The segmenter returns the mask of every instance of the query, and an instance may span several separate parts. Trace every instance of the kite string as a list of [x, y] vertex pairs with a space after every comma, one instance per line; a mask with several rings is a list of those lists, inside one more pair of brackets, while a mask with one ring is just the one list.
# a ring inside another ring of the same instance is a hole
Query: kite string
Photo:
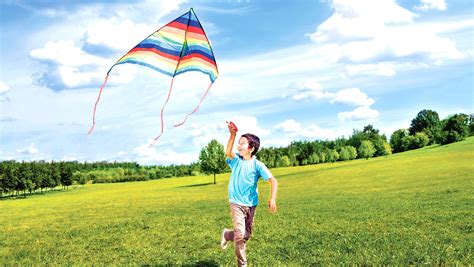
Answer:
[[96, 109], [101, 96], [102, 91], [106, 84], [109, 76], [108, 72], [103, 83], [99, 91], [99, 93], [95, 104], [93, 110], [93, 123], [89, 131], [88, 130], [88, 135], [92, 132], [95, 127], [95, 119]]
[[186, 115], [185, 119], [182, 122], [175, 125], [174, 126], [174, 127], [178, 127], [184, 124], [189, 116], [196, 112], [199, 108], [203, 101], [206, 97], [213, 83], [214, 82], [211, 82], [205, 92], [200, 101], [194, 110]]
[[160, 115], [161, 123], [161, 130], [160, 134], [156, 137], [154, 138], [153, 142], [150, 146], [150, 147], [154, 146], [154, 145], [159, 138], [160, 138], [163, 133], [164, 129], [164, 122], [163, 117], [164, 109], [170, 98], [173, 86], [174, 77], [172, 77], [170, 86], [167, 98], [165, 102], [162, 107]]

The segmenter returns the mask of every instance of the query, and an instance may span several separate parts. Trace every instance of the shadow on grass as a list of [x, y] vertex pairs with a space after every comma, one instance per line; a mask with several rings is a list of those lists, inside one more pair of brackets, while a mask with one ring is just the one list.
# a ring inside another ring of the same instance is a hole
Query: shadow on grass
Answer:
[[5, 195], [0, 195], [0, 201], [6, 200], [25, 199], [29, 197], [47, 195], [60, 193], [67, 192], [79, 189], [84, 189], [84, 186], [71, 186], [67, 189], [61, 188], [47, 189], [43, 191], [34, 191], [30, 193], [29, 192], [10, 195], [11, 194]]
[[212, 267], [219, 266], [217, 262], [210, 260], [205, 260], [203, 261], [199, 261], [195, 263], [182, 265], [187, 267], [202, 266], [207, 266]]
[[[184, 264], [180, 266], [193, 267], [203, 266], [210, 267], [215, 267], [220, 265], [215, 261], [211, 260], [204, 260], [202, 261], [198, 261], [194, 263], [188, 264]], [[145, 264], [141, 266], [176, 266], [176, 264], [174, 263], [166, 263], [168, 264], [158, 265], [153, 265]]]
[[214, 184], [212, 183], [205, 183], [201, 184], [196, 184], [181, 186], [175, 187], [178, 188], [190, 188], [195, 187], [206, 186]]

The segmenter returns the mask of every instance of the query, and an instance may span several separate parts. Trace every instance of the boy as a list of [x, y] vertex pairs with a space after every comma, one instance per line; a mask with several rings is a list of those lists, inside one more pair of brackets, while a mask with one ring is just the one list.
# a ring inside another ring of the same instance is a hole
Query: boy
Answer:
[[268, 202], [268, 209], [274, 214], [277, 210], [276, 199], [278, 183], [266, 166], [255, 157], [260, 145], [260, 141], [258, 137], [252, 134], [245, 134], [241, 136], [237, 147], [238, 153], [234, 154], [232, 150], [237, 131], [237, 127], [232, 122], [228, 125], [230, 136], [226, 150], [226, 160], [232, 171], [228, 186], [229, 200], [234, 230], [224, 229], [221, 238], [221, 245], [222, 249], [226, 248], [229, 241], [233, 240], [235, 244], [235, 252], [239, 266], [246, 266], [247, 261], [246, 256], [246, 242], [251, 236], [256, 208], [258, 204], [258, 197], [257, 184], [259, 177], [271, 184], [270, 200]]

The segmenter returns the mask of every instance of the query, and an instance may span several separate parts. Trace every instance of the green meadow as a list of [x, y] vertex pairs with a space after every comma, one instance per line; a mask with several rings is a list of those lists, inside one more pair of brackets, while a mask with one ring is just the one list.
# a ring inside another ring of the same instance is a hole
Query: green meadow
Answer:
[[[279, 181], [278, 214], [270, 214], [265, 206], [270, 190], [268, 183], [259, 182], [260, 205], [257, 209], [254, 236], [247, 244], [249, 265], [272, 266], [278, 265], [303, 266], [315, 264], [392, 264], [396, 265], [419, 264], [474, 264], [473, 254], [474, 242], [473, 230], [474, 214], [474, 138], [444, 146], [434, 146], [384, 157], [298, 167], [280, 168], [270, 170]], [[200, 176], [114, 184], [92, 184], [25, 198], [0, 200], [0, 264], [13, 265], [51, 264], [56, 265], [202, 265], [208, 266], [235, 265], [235, 258], [232, 244], [225, 250], [220, 249], [219, 241], [222, 228], [232, 226], [227, 200], [228, 173], [217, 176], [217, 185], [211, 184], [213, 176]]]

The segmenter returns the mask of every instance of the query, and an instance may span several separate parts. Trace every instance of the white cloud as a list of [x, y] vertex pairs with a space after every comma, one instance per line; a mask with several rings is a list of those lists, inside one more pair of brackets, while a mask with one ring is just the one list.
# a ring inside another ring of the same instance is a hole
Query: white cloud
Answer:
[[322, 99], [329, 99], [335, 96], [333, 95], [335, 94], [323, 91], [314, 91], [308, 90], [310, 91], [305, 91], [294, 95], [291, 97], [295, 100], [300, 100], [309, 98], [313, 98], [317, 100]]
[[346, 88], [348, 89], [343, 89], [334, 94], [334, 96], [330, 101], [331, 104], [337, 103], [341, 103], [346, 104], [358, 106], [368, 106], [372, 105], [375, 101], [374, 99], [370, 98], [363, 92], [358, 88]]
[[430, 60], [445, 59], [458, 59], [464, 57], [456, 48], [455, 42], [448, 38], [438, 36], [439, 30], [430, 23], [421, 24], [414, 21], [418, 15], [407, 10], [397, 4], [395, 0], [374, 0], [362, 1], [334, 0], [333, 4], [335, 12], [328, 20], [319, 25], [315, 33], [311, 34], [311, 39], [318, 44], [324, 46], [330, 46], [339, 61], [348, 60], [354, 62], [378, 61], [382, 58], [401, 58], [409, 56], [423, 56]]
[[366, 64], [346, 65], [345, 68], [347, 74], [351, 76], [360, 75], [370, 75], [385, 76], [390, 77], [395, 75], [396, 73], [394, 64], [388, 63], [379, 63], [375, 64]]
[[301, 124], [293, 119], [289, 119], [272, 127], [275, 129], [280, 130], [287, 133], [295, 132], [299, 132], [301, 129]]
[[340, 0], [333, 0], [334, 14], [324, 22], [318, 26], [317, 31], [311, 35], [311, 39], [317, 42], [325, 42], [344, 41], [359, 40], [362, 38], [372, 38], [383, 33], [387, 25], [405, 23], [410, 23], [416, 15], [413, 13], [401, 7], [394, 0], [370, 0], [362, 1]]
[[346, 88], [333, 93], [325, 91], [319, 91], [307, 90], [296, 94], [292, 96], [293, 99], [298, 100], [307, 98], [312, 97], [317, 100], [322, 99], [328, 99], [331, 104], [335, 104], [338, 103], [356, 106], [368, 106], [372, 105], [375, 101], [373, 98], [367, 97], [369, 96], [358, 88]]
[[86, 34], [86, 42], [93, 45], [101, 45], [124, 51], [124, 53], [144, 39], [157, 29], [152, 28], [149, 24], [141, 23], [135, 23], [129, 19], [121, 21], [119, 18], [115, 17], [107, 20], [105, 19], [91, 22], [88, 26]]
[[[177, 10], [183, 1], [157, 1], [153, 0], [130, 4], [126, 3], [83, 5], [79, 4], [67, 6], [75, 11], [68, 11], [65, 6], [60, 5], [56, 6], [38, 6], [34, 3], [26, 5], [28, 8], [37, 11], [41, 14], [56, 16], [68, 15], [61, 25], [56, 24], [41, 31], [34, 37], [42, 41], [45, 46], [30, 50], [30, 57], [46, 64], [47, 68], [36, 76], [39, 84], [45, 85], [55, 90], [61, 90], [65, 88], [78, 88], [100, 84], [106, 71], [116, 62], [118, 58], [166, 22], [158, 21], [172, 11]], [[129, 82], [134, 75], [124, 75], [125, 72], [118, 72], [114, 69], [112, 82], [118, 83]], [[104, 47], [114, 48], [116, 52], [111, 54], [111, 51], [105, 52]], [[56, 38], [61, 35], [63, 40]], [[86, 23], [76, 23], [81, 20]], [[51, 35], [53, 31], [56, 35]]]
[[331, 98], [332, 94], [325, 91], [323, 91], [323, 86], [317, 81], [310, 79], [308, 79], [303, 82], [299, 82], [291, 84], [290, 83], [289, 89], [294, 88], [299, 92], [295, 94], [291, 97], [295, 100], [300, 100], [310, 98], [318, 99]]
[[10, 90], [10, 86], [5, 83], [1, 81], [0, 82], [0, 94], [6, 93], [6, 92]]
[[315, 124], [310, 124], [306, 126], [302, 126], [301, 122], [298, 122], [293, 119], [288, 119], [273, 126], [272, 129], [280, 130], [286, 134], [286, 138], [272, 139], [266, 141], [276, 145], [283, 145], [288, 144], [293, 140], [300, 138], [309, 138], [328, 139], [332, 139], [338, 136], [338, 133], [331, 129], [324, 129]]
[[[67, 41], [48, 41], [44, 47], [30, 51], [30, 55], [32, 58], [47, 62], [54, 62], [55, 66], [50, 72], [56, 71], [59, 78], [65, 87], [70, 88], [75, 88], [94, 83], [99, 83], [104, 79], [106, 71], [109, 67], [113, 65], [114, 59], [108, 59], [92, 55], [83, 51], [81, 48], [76, 45], [74, 41], [69, 40]], [[135, 76], [137, 67], [128, 65], [117, 67], [110, 75], [110, 84], [118, 84], [130, 82]]]
[[37, 148], [35, 147], [34, 143], [31, 143], [29, 147], [24, 148], [20, 149], [17, 149], [17, 152], [21, 154], [37, 154], [39, 152]]
[[304, 88], [316, 91], [319, 91], [323, 89], [323, 86], [317, 81], [310, 79], [309, 79], [305, 81], [303, 85]]
[[446, 4], [444, 0], [420, 0], [422, 4], [422, 5], [416, 7], [417, 9], [424, 10], [428, 10], [435, 9], [443, 11], [447, 8]]
[[117, 154], [117, 156], [122, 157], [124, 157], [128, 155], [129, 154], [125, 151], [119, 151]]
[[187, 131], [188, 135], [192, 138], [193, 145], [197, 147], [202, 147], [206, 145], [210, 140], [215, 139], [220, 143], [225, 146], [228, 140], [229, 132], [225, 121], [231, 121], [238, 127], [238, 131], [237, 135], [239, 136], [246, 133], [251, 133], [256, 135], [262, 137], [270, 135], [271, 131], [258, 125], [258, 121], [257, 117], [253, 116], [247, 116], [241, 115], [239, 116], [233, 116], [223, 119], [212, 119], [210, 118], [201, 124], [192, 124]]
[[70, 40], [64, 40], [62, 41], [48, 41], [43, 48], [34, 49], [30, 52], [30, 56], [36, 59], [43, 60], [48, 60], [60, 65], [73, 66], [81, 66], [93, 64], [96, 65], [100, 65], [105, 63], [103, 58], [91, 55], [85, 52], [79, 47], [77, 47], [74, 41]]
[[324, 129], [320, 127], [315, 124], [310, 124], [307, 128], [303, 129], [300, 135], [304, 137], [310, 138], [327, 139], [333, 139], [339, 136], [340, 135], [333, 130], [329, 129]]
[[198, 155], [195, 153], [178, 153], [171, 149], [166, 149], [162, 150], [155, 147], [150, 147], [149, 143], [146, 143], [139, 146], [134, 149], [133, 153], [136, 157], [137, 161], [143, 164], [188, 164], [198, 159]]
[[262, 127], [258, 125], [258, 121], [257, 117], [253, 116], [235, 116], [229, 119], [238, 127], [239, 131], [240, 134], [249, 133], [256, 134], [254, 135], [261, 136], [266, 136], [270, 134], [272, 132], [268, 129]]
[[350, 120], [357, 120], [374, 119], [378, 117], [380, 113], [376, 110], [372, 109], [368, 106], [361, 106], [349, 112], [342, 112], [338, 114], [338, 116], [339, 120], [343, 121]]

